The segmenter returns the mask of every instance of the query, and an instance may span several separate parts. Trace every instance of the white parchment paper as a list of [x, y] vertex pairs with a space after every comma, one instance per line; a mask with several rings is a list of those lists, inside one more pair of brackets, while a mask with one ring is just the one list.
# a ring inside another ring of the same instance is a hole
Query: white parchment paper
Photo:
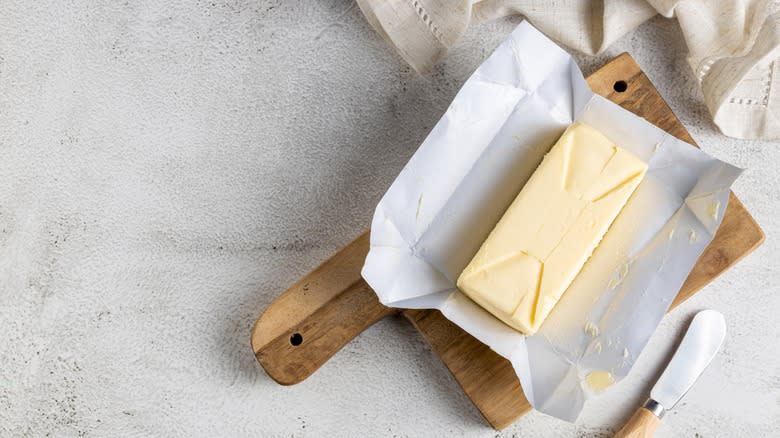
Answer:
[[[583, 381], [592, 371], [608, 371], [618, 380], [626, 375], [722, 220], [731, 186], [742, 170], [716, 159], [591, 92], [573, 58], [525, 21], [511, 34], [465, 83], [455, 99], [377, 206], [371, 229], [371, 246], [362, 273], [383, 304], [394, 307], [438, 309], [452, 321], [513, 363], [527, 397], [537, 410], [574, 422], [586, 399], [595, 395]], [[478, 306], [456, 288], [455, 281], [545, 155], [567, 126], [576, 120], [584, 121], [649, 164], [647, 174], [592, 256], [535, 336], [524, 337]]]

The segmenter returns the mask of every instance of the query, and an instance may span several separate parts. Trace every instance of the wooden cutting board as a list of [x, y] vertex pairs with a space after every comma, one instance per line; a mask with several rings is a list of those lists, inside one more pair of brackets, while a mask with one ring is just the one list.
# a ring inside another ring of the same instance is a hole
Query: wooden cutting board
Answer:
[[[360, 276], [360, 271], [369, 247], [369, 233], [365, 232], [291, 287], [270, 304], [256, 322], [251, 335], [251, 344], [256, 357], [269, 376], [280, 384], [291, 385], [304, 380], [359, 333], [385, 316], [401, 312], [420, 332], [488, 422], [497, 430], [506, 427], [531, 409], [510, 363], [449, 321], [438, 311], [387, 308], [379, 303], [373, 291]], [[682, 140], [695, 144], [689, 134], [630, 55], [623, 53], [587, 78], [592, 90], [631, 111]], [[732, 192], [722, 223], [713, 240], [700, 257], [672, 305], [677, 306], [761, 244], [764, 239], [763, 231]]]

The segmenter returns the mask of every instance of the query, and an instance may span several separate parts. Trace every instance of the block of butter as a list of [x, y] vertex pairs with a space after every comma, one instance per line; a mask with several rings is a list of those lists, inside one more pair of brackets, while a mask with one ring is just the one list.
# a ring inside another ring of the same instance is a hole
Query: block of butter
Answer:
[[458, 279], [457, 284], [460, 290], [503, 322], [527, 335], [535, 333], [596, 248], [609, 227], [645, 175], [647, 165], [635, 156], [614, 144], [594, 128], [579, 122], [570, 126], [548, 153]]

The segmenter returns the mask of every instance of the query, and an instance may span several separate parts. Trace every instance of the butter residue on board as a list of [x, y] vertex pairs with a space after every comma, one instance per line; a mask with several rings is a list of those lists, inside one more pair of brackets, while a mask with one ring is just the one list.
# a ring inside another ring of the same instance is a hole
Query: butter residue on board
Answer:
[[[594, 128], [578, 122], [569, 127], [550, 151], [499, 221], [474, 257], [458, 278], [457, 285], [466, 295], [508, 325], [527, 335], [535, 333], [596, 248], [613, 221], [644, 177], [648, 165], [629, 152], [619, 147]], [[625, 276], [628, 267], [624, 266], [620, 276]]]

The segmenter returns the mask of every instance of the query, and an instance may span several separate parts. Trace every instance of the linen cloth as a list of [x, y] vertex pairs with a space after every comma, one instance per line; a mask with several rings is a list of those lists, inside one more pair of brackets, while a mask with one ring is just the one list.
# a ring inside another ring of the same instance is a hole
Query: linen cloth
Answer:
[[400, 55], [418, 72], [427, 73], [444, 56], [470, 24], [516, 14], [523, 15], [542, 32], [566, 47], [587, 54], [598, 54], [619, 38], [656, 14], [678, 19], [689, 51], [687, 61], [699, 83], [709, 110], [715, 123], [724, 134], [732, 137], [754, 139], [780, 139], [780, 96], [776, 89], [780, 74], [777, 61], [780, 56], [780, 14], [777, 3], [767, 0], [578, 0], [356, 0], [372, 27], [393, 45]]

